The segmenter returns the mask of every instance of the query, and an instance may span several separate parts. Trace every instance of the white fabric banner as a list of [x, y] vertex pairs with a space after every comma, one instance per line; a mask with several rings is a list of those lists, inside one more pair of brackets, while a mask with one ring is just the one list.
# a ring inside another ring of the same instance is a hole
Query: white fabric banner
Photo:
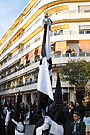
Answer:
[[47, 60], [45, 56], [42, 60], [42, 65], [39, 66], [40, 70], [39, 68], [38, 81], [38, 83], [37, 90], [43, 93], [48, 95], [50, 98], [50, 99], [54, 100], [53, 95], [51, 83], [49, 74]]

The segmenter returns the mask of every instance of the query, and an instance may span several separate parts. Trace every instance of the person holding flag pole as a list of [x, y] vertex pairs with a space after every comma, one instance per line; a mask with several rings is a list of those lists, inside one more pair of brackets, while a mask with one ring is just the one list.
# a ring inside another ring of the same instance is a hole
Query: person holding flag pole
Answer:
[[[49, 101], [53, 101], [54, 100], [53, 96], [52, 87], [51, 83], [52, 85], [52, 65], [51, 52], [50, 37], [49, 30], [51, 26], [52, 21], [49, 17], [48, 19], [48, 14], [46, 13], [45, 17], [42, 22], [42, 27], [44, 28], [44, 32], [42, 46], [41, 56], [40, 61], [39, 70], [38, 79], [37, 94], [37, 101], [38, 103], [37, 110], [42, 122], [42, 124], [43, 124], [46, 113], [46, 108], [48, 105]], [[46, 135], [48, 131], [46, 131], [42, 134]]]
[[52, 87], [51, 83], [52, 85], [52, 65], [51, 52], [50, 37], [49, 30], [52, 22], [50, 18], [48, 18], [48, 14], [46, 13], [45, 17], [42, 22], [42, 26], [44, 29], [44, 33], [42, 47], [40, 62], [39, 68], [38, 81], [37, 92], [37, 96], [38, 108], [37, 108], [40, 115], [41, 115], [41, 112], [44, 107], [45, 109], [48, 104], [48, 101], [49, 99], [53, 101], [54, 100], [53, 96]]
[[[39, 70], [38, 78], [37, 95], [37, 101], [38, 103], [37, 110], [40, 117], [40, 118], [36, 125], [35, 126], [34, 135], [47, 135], [51, 134], [56, 135], [63, 135], [63, 127], [60, 125], [59, 125], [55, 122], [48, 116], [45, 116], [49, 113], [47, 108], [50, 103], [54, 101], [54, 100], [51, 82], [52, 82], [52, 65], [51, 52], [50, 37], [49, 30], [51, 26], [52, 21], [49, 17], [48, 19], [48, 14], [46, 13], [45, 17], [42, 22], [42, 26], [44, 29], [43, 41], [42, 46], [41, 56]], [[51, 126], [51, 131], [50, 129]], [[54, 127], [54, 131], [53, 129]], [[50, 130], [50, 134], [49, 132]], [[61, 134], [58, 134], [59, 133]]]

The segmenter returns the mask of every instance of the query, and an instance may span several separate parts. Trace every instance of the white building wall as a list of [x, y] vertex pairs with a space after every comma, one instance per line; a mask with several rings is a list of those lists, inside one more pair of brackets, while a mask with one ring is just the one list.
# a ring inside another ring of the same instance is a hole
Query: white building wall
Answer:
[[69, 10], [78, 10], [78, 3], [69, 3]]
[[36, 97], [34, 93], [31, 93], [31, 103], [34, 104], [34, 100]]
[[81, 3], [77, 2], [79, 3], [69, 3], [69, 10], [78, 10], [78, 6], [82, 6], [85, 5], [83, 6], [87, 5], [86, 6], [89, 5], [90, 5], [90, 2], [79, 2]]
[[76, 23], [69, 23], [69, 30], [77, 32], [79, 31], [79, 26], [78, 25], [80, 24]]
[[23, 94], [22, 95], [22, 101], [26, 106], [27, 100], [27, 95]]
[[70, 101], [71, 101], [75, 102], [76, 98], [74, 92], [74, 90], [70, 90]]

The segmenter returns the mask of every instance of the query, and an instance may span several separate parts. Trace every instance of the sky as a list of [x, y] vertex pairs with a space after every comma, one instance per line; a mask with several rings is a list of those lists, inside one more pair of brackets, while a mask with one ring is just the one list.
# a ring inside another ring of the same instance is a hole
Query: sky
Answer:
[[0, 0], [0, 40], [1, 38], [11, 25], [15, 20], [17, 17], [28, 3], [30, 0]]

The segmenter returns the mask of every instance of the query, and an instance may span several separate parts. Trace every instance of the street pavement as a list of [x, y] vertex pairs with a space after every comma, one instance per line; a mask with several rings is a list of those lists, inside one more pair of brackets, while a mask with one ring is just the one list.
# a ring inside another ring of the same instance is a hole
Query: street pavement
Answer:
[[25, 119], [24, 124], [26, 125], [25, 128], [25, 135], [33, 135], [33, 133], [35, 125], [29, 125], [29, 121], [26, 121]]
[[33, 133], [35, 125], [26, 125], [25, 131], [25, 135], [33, 135]]

